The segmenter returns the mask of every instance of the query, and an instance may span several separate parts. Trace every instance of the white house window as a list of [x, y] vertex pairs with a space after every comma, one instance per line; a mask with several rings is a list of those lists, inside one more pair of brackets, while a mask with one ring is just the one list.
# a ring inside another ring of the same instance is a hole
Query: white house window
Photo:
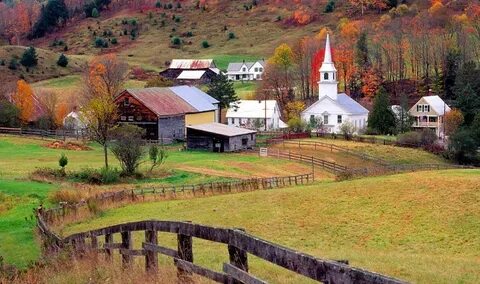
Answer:
[[416, 109], [417, 107], [417, 112], [421, 112], [422, 110], [422, 105], [418, 104], [420, 105], [417, 105]]
[[258, 67], [257, 67], [253, 70], [256, 72], [258, 72]]
[[328, 115], [324, 115], [323, 118], [323, 120], [324, 124], [328, 124], [329, 123], [328, 120]]
[[328, 73], [324, 73], [324, 80], [328, 80], [329, 78], [329, 74]]
[[342, 115], [338, 115], [337, 118], [337, 123], [340, 124], [342, 123]]
[[245, 67], [243, 67], [242, 70], [244, 72], [246, 72], [247, 71]]
[[424, 105], [424, 112], [430, 112], [430, 105]]
[[335, 73], [332, 74], [332, 79], [335, 80]]
[[263, 72], [263, 68], [260, 67], [259, 70], [259, 72]]

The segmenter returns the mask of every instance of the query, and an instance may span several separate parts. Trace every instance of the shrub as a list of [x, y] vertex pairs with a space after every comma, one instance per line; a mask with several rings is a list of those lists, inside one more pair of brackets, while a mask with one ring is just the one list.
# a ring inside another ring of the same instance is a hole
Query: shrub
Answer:
[[155, 167], [159, 166], [164, 163], [167, 158], [168, 158], [168, 154], [166, 150], [162, 147], [163, 148], [159, 148], [158, 145], [154, 144], [150, 146], [149, 151], [149, 158], [152, 164], [151, 168], [150, 169], [150, 173]]
[[352, 137], [355, 130], [355, 128], [353, 124], [349, 121], [345, 121], [340, 127], [340, 130], [344, 136], [345, 140], [350, 140]]
[[137, 126], [131, 125], [122, 125], [117, 127], [112, 130], [112, 136], [114, 140], [111, 150], [115, 156], [119, 161], [122, 168], [124, 174], [128, 176], [132, 176], [136, 172], [141, 161], [143, 155], [142, 142], [142, 137], [144, 133], [143, 129]]
[[106, 168], [104, 167], [100, 169], [100, 171], [101, 183], [105, 184], [109, 184], [117, 182], [120, 178], [121, 172], [116, 168]]
[[157, 1], [155, 4], [156, 9], [157, 8], [161, 8], [162, 6], [161, 2]]
[[39, 177], [47, 179], [57, 179], [62, 178], [65, 176], [63, 172], [61, 170], [44, 167], [45, 168], [37, 168], [32, 174], [33, 177]]
[[181, 39], [178, 37], [173, 37], [171, 41], [173, 45], [177, 46], [181, 45]]
[[18, 65], [18, 63], [16, 59], [14, 58], [12, 58], [9, 62], [8, 68], [11, 70], [16, 70]]
[[23, 54], [21, 59], [20, 62], [23, 66], [28, 67], [33, 67], [37, 65], [38, 64], [38, 60], [36, 51], [34, 47], [28, 47]]
[[229, 32], [228, 37], [228, 39], [232, 40], [230, 39], [235, 39], [236, 37], [234, 32]]
[[59, 159], [59, 165], [61, 168], [62, 173], [65, 175], [65, 167], [66, 167], [68, 163], [68, 159], [66, 155], [65, 157], [65, 153], [64, 155], [63, 152]]
[[117, 182], [120, 178], [120, 174], [121, 174], [119, 170], [115, 168], [106, 168], [104, 167], [99, 170], [94, 169], [90, 168], [85, 168], [77, 172], [71, 173], [70, 178], [83, 182], [93, 184], [108, 184]]
[[68, 45], [65, 45], [63, 49], [65, 52], [69, 50]]
[[[105, 40], [103, 38], [97, 37], [94, 42], [95, 47], [98, 48], [104, 47], [105, 43]], [[108, 43], [107, 44], [108, 46]]]
[[94, 18], [98, 18], [99, 16], [99, 12], [97, 8], [93, 8], [91, 12], [91, 16]]
[[0, 100], [0, 126], [7, 127], [16, 127], [20, 126], [20, 122], [19, 118], [20, 114], [20, 109], [13, 103], [7, 100]]
[[137, 20], [135, 19], [131, 19], [130, 21], [130, 25], [135, 26], [137, 25]]
[[408, 132], [398, 135], [397, 139], [397, 143], [400, 145], [415, 146], [419, 146], [420, 144], [421, 139], [420, 137], [420, 133], [415, 131], [411, 131], [409, 132]]
[[173, 8], [173, 4], [171, 3], [170, 2], [167, 6], [168, 9], [172, 9]]
[[178, 23], [181, 21], [181, 18], [177, 16], [177, 17], [174, 18], [174, 20], [177, 24]]
[[335, 7], [335, 1], [333, 0], [329, 0], [329, 1], [326, 6], [324, 12], [326, 13], [330, 13], [334, 11]]
[[185, 36], [188, 37], [192, 37], [193, 36], [193, 32], [189, 31], [187, 32], [186, 32]]
[[112, 38], [111, 43], [115, 45], [118, 44], [117, 38], [113, 37], [115, 38]]
[[57, 61], [57, 65], [62, 67], [66, 67], [67, 66], [69, 62], [67, 57], [63, 54], [61, 54]]
[[123, 18], [121, 22], [122, 24], [123, 25], [127, 25], [128, 24], [128, 20], [124, 18], [124, 20]]
[[307, 127], [307, 123], [300, 118], [292, 118], [287, 122], [289, 130], [296, 133], [300, 133], [304, 131]]
[[202, 42], [202, 47], [205, 48], [209, 48], [210, 47], [210, 43], [209, 45], [208, 40], [207, 42], [206, 40]]

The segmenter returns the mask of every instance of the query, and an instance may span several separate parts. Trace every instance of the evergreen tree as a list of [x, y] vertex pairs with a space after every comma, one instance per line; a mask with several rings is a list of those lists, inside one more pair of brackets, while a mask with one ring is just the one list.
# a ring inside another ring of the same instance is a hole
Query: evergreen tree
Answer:
[[40, 16], [38, 20], [33, 27], [30, 37], [36, 38], [43, 37], [51, 28], [56, 26], [59, 22], [64, 21], [68, 19], [68, 10], [64, 1], [65, 0], [48, 0], [47, 4], [44, 6], [42, 8]]
[[38, 64], [38, 60], [36, 51], [34, 47], [28, 47], [24, 52], [20, 61], [21, 64], [26, 67], [33, 67], [37, 65]]
[[360, 35], [358, 40], [356, 44], [356, 62], [358, 66], [362, 69], [366, 69], [370, 65], [369, 56], [368, 44], [367, 33], [363, 31]]
[[66, 67], [68, 64], [68, 58], [63, 54], [61, 54], [57, 61], [57, 65], [61, 66], [62, 67]]
[[454, 50], [450, 50], [447, 55], [445, 67], [443, 71], [444, 75], [444, 85], [445, 95], [447, 99], [454, 99], [454, 87], [457, 75], [457, 73], [459, 69], [460, 59], [461, 55], [460, 52]]
[[472, 124], [476, 115], [480, 112], [480, 93], [474, 91], [469, 82], [462, 88], [457, 90], [456, 95], [457, 99], [455, 105], [459, 109], [460, 109], [464, 116], [464, 124], [468, 126]]
[[396, 129], [396, 122], [395, 115], [391, 109], [388, 95], [385, 89], [382, 86], [378, 91], [374, 101], [373, 110], [369, 114], [368, 123], [368, 127], [371, 132], [381, 134], [394, 134]]
[[334, 11], [335, 7], [335, 1], [333, 0], [329, 0], [324, 10], [325, 13], [330, 13]]
[[93, 8], [91, 12], [91, 17], [96, 18], [100, 17], [99, 16], [99, 13], [97, 8]]
[[235, 107], [236, 103], [239, 99], [235, 92], [235, 90], [232, 82], [228, 80], [227, 76], [221, 73], [221, 74], [214, 78], [208, 85], [208, 89], [207, 93], [211, 96], [216, 99], [220, 102], [220, 108], [224, 108]]

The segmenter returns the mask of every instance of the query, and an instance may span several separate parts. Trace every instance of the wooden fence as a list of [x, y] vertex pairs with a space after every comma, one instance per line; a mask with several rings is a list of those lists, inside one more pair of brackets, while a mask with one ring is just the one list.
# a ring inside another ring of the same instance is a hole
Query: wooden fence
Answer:
[[24, 136], [33, 136], [43, 138], [49, 138], [59, 140], [64, 140], [67, 138], [73, 138], [78, 140], [88, 138], [86, 130], [69, 130], [61, 129], [53, 130], [33, 129], [11, 128], [0, 127], [0, 133], [5, 134], [17, 135]]
[[[185, 222], [151, 220], [121, 224], [75, 234], [62, 238], [51, 231], [43, 219], [41, 214], [37, 214], [37, 224], [46, 245], [54, 252], [64, 248], [71, 248], [74, 254], [79, 255], [85, 252], [104, 253], [107, 259], [112, 260], [114, 252], [118, 251], [121, 256], [123, 267], [130, 267], [137, 256], [145, 259], [146, 270], [150, 273], [154, 273], [158, 268], [158, 254], [173, 258], [181, 282], [187, 282], [191, 274], [197, 274], [218, 283], [267, 283], [249, 272], [248, 254], [250, 254], [303, 276], [325, 283], [364, 283], [397, 284], [406, 282], [376, 273], [352, 267], [342, 262], [321, 259], [270, 242], [249, 234], [240, 229], [232, 229], [213, 227]], [[201, 239], [227, 245], [229, 256], [229, 263], [224, 263], [222, 272], [215, 271], [201, 266], [194, 263], [193, 238]], [[158, 241], [158, 232], [177, 234], [177, 250], [160, 245]], [[140, 249], [134, 249], [133, 244], [133, 232], [144, 232], [145, 237]], [[122, 241], [114, 243], [114, 234], [120, 235]]]
[[279, 158], [297, 161], [310, 164], [312, 168], [319, 167], [329, 172], [336, 174], [349, 170], [347, 167], [336, 163], [324, 160], [311, 156], [305, 155], [298, 153], [292, 153], [291, 151], [287, 152], [283, 152], [278, 149], [268, 149], [267, 152], [269, 157]]
[[390, 165], [390, 163], [385, 160], [374, 157], [367, 154], [356, 151], [343, 147], [328, 143], [321, 142], [315, 141], [299, 141], [301, 140], [293, 141], [288, 141], [281, 139], [268, 139], [267, 144], [273, 145], [278, 144], [276, 145], [281, 145], [284, 147], [287, 145], [291, 146], [295, 146], [299, 148], [306, 147], [313, 148], [314, 150], [322, 148], [329, 150], [332, 152], [334, 151], [358, 157], [365, 160], [369, 160], [377, 164], [382, 165]]
[[148, 196], [156, 196], [174, 198], [178, 195], [187, 193], [196, 196], [204, 196], [208, 194], [219, 194], [237, 192], [243, 192], [257, 190], [262, 190], [310, 184], [314, 181], [314, 173], [312, 173], [290, 176], [279, 177], [259, 178], [220, 182], [213, 182], [197, 184], [172, 186], [162, 186], [155, 188], [125, 190], [101, 193], [75, 204], [62, 204], [57, 207], [47, 209], [49, 210], [42, 209], [42, 215], [45, 221], [51, 223], [55, 221], [62, 220], [72, 214], [76, 215], [78, 210], [86, 207], [93, 202], [100, 207], [107, 203], [120, 203], [126, 201], [142, 201]]

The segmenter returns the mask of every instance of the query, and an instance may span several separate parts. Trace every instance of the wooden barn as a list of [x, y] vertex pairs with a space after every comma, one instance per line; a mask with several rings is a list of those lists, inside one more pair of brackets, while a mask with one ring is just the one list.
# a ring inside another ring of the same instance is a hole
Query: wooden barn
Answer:
[[119, 123], [127, 123], [136, 125], [146, 130], [145, 138], [151, 140], [161, 140], [167, 143], [177, 140], [185, 140], [185, 126], [215, 122], [218, 115], [218, 101], [208, 95], [195, 87], [187, 86], [174, 86], [176, 87], [160, 88], [128, 89], [122, 92], [115, 100], [119, 110]]
[[207, 150], [215, 152], [231, 152], [252, 149], [256, 144], [256, 131], [227, 125], [218, 123], [210, 123], [206, 124], [202, 124], [190, 126], [187, 126], [187, 149], [196, 150]]
[[220, 70], [217, 68], [213, 59], [201, 59], [197, 60], [193, 59], [173, 59], [169, 67], [165, 70], [159, 73], [160, 76], [167, 79], [175, 81], [181, 84], [208, 84], [216, 77], [220, 74]]

